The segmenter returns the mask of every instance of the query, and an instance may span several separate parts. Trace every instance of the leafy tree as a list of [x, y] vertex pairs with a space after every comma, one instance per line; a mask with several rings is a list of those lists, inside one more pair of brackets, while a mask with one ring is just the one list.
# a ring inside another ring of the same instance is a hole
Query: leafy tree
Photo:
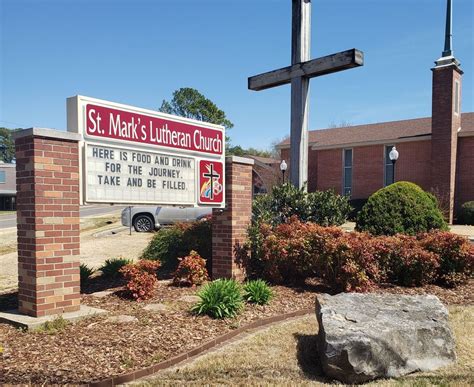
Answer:
[[216, 105], [197, 90], [192, 88], [181, 88], [173, 92], [173, 98], [169, 101], [163, 100], [162, 104], [159, 111], [184, 117], [209, 122], [215, 124], [224, 126], [228, 130], [234, 126], [232, 122], [228, 120], [224, 111], [220, 109]]
[[12, 133], [22, 129], [9, 129], [4, 127], [0, 127], [0, 160], [6, 163], [11, 163], [15, 158], [15, 150], [14, 141], [12, 138]]
[[239, 145], [235, 145], [237, 146], [229, 146], [226, 150], [226, 154], [229, 155], [239, 156], [242, 157], [248, 155], [264, 157], [272, 157], [272, 153], [268, 151], [264, 150], [257, 149], [252, 147], [245, 149], [247, 148], [243, 148]]

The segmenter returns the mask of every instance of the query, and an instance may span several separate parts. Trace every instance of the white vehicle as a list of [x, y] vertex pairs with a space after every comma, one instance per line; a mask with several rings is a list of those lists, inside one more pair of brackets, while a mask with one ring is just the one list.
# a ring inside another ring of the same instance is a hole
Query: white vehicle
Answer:
[[160, 228], [164, 226], [170, 225], [181, 222], [190, 222], [202, 219], [212, 214], [212, 208], [204, 208], [200, 207], [196, 208], [192, 207], [168, 207], [146, 206], [141, 206], [137, 207], [131, 207], [131, 215], [129, 206], [122, 211], [121, 218], [122, 225], [130, 227], [130, 218], [132, 225], [137, 232], [149, 232]]

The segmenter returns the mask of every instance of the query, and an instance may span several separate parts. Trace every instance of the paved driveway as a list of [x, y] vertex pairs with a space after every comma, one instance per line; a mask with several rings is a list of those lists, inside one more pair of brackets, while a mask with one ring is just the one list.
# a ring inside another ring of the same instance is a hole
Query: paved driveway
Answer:
[[[80, 206], [80, 214], [81, 218], [86, 217], [117, 213], [118, 215], [122, 211], [125, 206], [96, 205], [95, 205], [88, 206]], [[0, 229], [4, 229], [9, 228], [16, 227], [16, 211], [10, 214], [0, 215]]]

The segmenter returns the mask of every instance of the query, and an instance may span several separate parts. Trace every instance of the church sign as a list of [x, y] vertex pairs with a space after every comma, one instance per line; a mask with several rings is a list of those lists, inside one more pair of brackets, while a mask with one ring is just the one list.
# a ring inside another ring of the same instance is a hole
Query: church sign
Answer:
[[67, 104], [68, 116], [68, 131], [76, 132], [82, 135], [84, 140], [80, 147], [82, 154], [81, 203], [145, 204], [224, 207], [224, 158], [225, 140], [224, 127], [144, 109], [81, 96], [68, 98]]

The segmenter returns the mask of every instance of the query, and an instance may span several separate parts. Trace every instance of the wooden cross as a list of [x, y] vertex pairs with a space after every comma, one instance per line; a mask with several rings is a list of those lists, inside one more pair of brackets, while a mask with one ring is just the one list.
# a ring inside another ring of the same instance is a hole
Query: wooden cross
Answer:
[[352, 49], [316, 59], [310, 60], [311, 12], [311, 0], [292, 0], [292, 57], [291, 66], [261, 74], [248, 78], [248, 89], [258, 91], [286, 84], [291, 82], [291, 120], [290, 143], [290, 180], [297, 187], [303, 187], [307, 181], [308, 169], [308, 136], [309, 82], [310, 78], [332, 73], [363, 65], [363, 53], [356, 49]]

